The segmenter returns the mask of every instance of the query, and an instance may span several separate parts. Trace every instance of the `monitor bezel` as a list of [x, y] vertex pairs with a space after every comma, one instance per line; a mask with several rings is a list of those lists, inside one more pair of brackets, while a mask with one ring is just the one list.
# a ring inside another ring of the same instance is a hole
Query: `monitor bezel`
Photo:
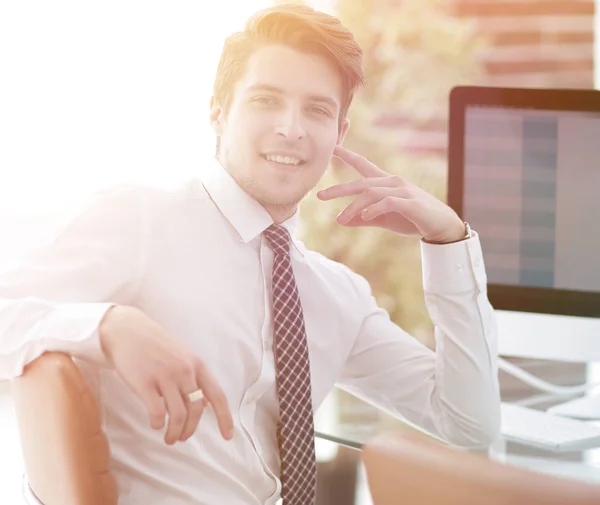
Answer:
[[[462, 218], [463, 214], [464, 140], [466, 109], [471, 106], [483, 106], [522, 109], [600, 113], [600, 91], [588, 89], [561, 89], [515, 88], [480, 86], [457, 86], [451, 90], [449, 102], [448, 153], [448, 171], [447, 202]], [[514, 311], [587, 317], [600, 317], [600, 292], [503, 285], [488, 283], [488, 296], [495, 309]], [[600, 268], [600, 258], [597, 267]], [[589, 230], [590, 234], [596, 230]]]

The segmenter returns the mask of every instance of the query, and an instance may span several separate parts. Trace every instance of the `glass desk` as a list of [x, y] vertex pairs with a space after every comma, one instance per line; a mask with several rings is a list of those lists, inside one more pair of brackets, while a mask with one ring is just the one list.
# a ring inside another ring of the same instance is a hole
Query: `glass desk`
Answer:
[[[600, 449], [596, 449], [584, 451], [559, 453], [545, 451], [500, 440], [489, 451], [485, 451], [482, 456], [511, 465], [543, 473], [591, 482], [600, 485]], [[324, 440], [360, 451], [363, 444], [371, 438], [382, 432], [414, 430], [412, 427], [397, 420], [376, 412], [373, 406], [360, 407], [367, 416], [367, 421], [347, 423], [336, 423], [331, 421], [331, 416], [326, 422], [316, 417], [315, 422], [317, 444]], [[369, 409], [373, 410], [369, 416]]]

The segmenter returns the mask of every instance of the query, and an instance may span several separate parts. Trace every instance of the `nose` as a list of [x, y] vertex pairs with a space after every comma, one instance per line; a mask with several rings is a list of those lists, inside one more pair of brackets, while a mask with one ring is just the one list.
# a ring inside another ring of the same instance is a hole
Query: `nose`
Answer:
[[304, 138], [306, 135], [306, 131], [303, 122], [302, 113], [295, 108], [291, 107], [287, 107], [282, 112], [278, 120], [276, 128], [276, 133], [285, 138], [291, 140], [296, 140]]

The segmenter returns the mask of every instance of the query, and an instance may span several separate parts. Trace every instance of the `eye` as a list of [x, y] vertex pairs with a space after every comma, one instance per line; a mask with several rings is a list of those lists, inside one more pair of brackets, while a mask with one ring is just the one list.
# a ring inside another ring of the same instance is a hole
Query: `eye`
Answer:
[[331, 113], [326, 109], [321, 107], [313, 106], [315, 107], [309, 107], [309, 110], [318, 114], [323, 115], [330, 117], [331, 117]]
[[276, 99], [274, 97], [265, 95], [262, 95], [254, 97], [252, 101], [258, 103], [267, 105], [274, 104], [276, 103]]

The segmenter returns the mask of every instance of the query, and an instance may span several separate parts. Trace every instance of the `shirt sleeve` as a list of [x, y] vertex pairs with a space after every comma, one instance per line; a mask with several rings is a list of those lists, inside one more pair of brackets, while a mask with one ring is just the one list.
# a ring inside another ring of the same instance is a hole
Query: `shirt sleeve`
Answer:
[[139, 191], [132, 188], [115, 188], [96, 194], [83, 211], [75, 216], [49, 243], [37, 249], [16, 267], [0, 275], [0, 380], [12, 379], [21, 375], [26, 365], [47, 351], [60, 351], [81, 359], [107, 366], [99, 341], [98, 326], [108, 309], [115, 304], [127, 304], [133, 296], [143, 268], [141, 253], [143, 227]]
[[453, 244], [439, 245], [421, 243], [424, 289], [427, 308], [434, 325], [436, 348], [435, 352], [418, 341], [391, 321], [387, 312], [377, 306], [366, 281], [357, 275], [356, 285], [361, 299], [366, 300], [368, 308], [339, 384], [341, 388], [443, 440], [465, 447], [485, 447], [498, 437], [500, 430], [500, 401], [497, 365], [497, 332], [493, 308], [487, 299], [486, 276], [479, 239], [476, 233], [473, 238]]

